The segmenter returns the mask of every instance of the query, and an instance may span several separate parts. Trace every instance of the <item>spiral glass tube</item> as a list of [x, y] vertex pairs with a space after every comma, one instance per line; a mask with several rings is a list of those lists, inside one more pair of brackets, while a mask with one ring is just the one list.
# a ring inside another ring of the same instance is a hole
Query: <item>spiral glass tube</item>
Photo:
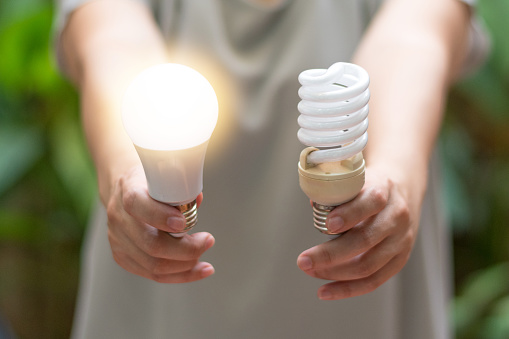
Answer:
[[359, 66], [347, 63], [336, 63], [327, 69], [318, 69], [306, 70], [299, 75], [299, 81], [302, 86], [299, 90], [299, 95], [302, 100], [298, 105], [298, 109], [301, 114], [298, 119], [299, 126], [298, 137], [303, 144], [321, 149], [310, 154], [308, 161], [312, 163], [332, 162], [348, 158], [362, 151], [367, 144], [368, 112], [368, 103], [370, 96], [369, 87], [369, 77], [366, 71]]

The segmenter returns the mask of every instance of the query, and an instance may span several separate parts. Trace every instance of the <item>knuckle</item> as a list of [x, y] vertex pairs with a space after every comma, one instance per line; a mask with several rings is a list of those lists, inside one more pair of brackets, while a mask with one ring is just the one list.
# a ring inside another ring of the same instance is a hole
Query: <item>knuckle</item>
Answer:
[[106, 211], [108, 222], [113, 225], [117, 224], [120, 220], [120, 217], [115, 204], [114, 202], [110, 200], [110, 201], [106, 207]]
[[370, 227], [363, 227], [359, 229], [359, 235], [361, 239], [361, 243], [362, 243], [364, 248], [370, 248], [376, 245], [376, 236], [374, 230]]
[[157, 275], [161, 275], [167, 273], [168, 273], [168, 269], [167, 260], [160, 258], [153, 258], [150, 262], [149, 266], [149, 270], [154, 274]]
[[152, 239], [148, 238], [142, 244], [143, 248], [144, 246], [144, 251], [150, 256], [154, 258], [164, 258], [165, 256], [164, 246], [162, 246], [161, 242], [156, 241], [156, 239]]
[[164, 283], [165, 281], [166, 276], [162, 274], [151, 272], [149, 275], [149, 279], [154, 281], [158, 283]]
[[410, 212], [409, 205], [404, 202], [402, 202], [397, 205], [396, 212], [396, 218], [401, 222], [407, 224], [409, 224], [411, 220], [410, 216]]
[[381, 207], [387, 205], [388, 201], [388, 194], [387, 190], [380, 186], [375, 186], [374, 188], [373, 186], [369, 192], [370, 197], [376, 206]]
[[364, 260], [359, 262], [356, 268], [356, 272], [359, 277], [367, 277], [371, 275], [375, 272], [375, 268], [373, 264], [372, 264], [366, 260]]
[[186, 254], [186, 258], [189, 260], [196, 259], [200, 257], [202, 253], [203, 246], [200, 244], [193, 242], [191, 243], [190, 243], [185, 254]]
[[131, 213], [134, 209], [139, 192], [135, 189], [133, 188], [129, 188], [124, 191], [124, 192], [122, 196], [122, 203], [125, 210], [129, 213]]

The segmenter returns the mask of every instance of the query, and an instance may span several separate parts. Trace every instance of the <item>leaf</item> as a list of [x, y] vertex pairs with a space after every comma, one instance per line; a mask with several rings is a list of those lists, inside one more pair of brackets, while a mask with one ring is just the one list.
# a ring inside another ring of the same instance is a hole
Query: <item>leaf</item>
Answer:
[[48, 52], [52, 13], [50, 7], [43, 7], [41, 10], [12, 23], [4, 28], [0, 31], [0, 54], [2, 58], [0, 65], [0, 86], [12, 96], [18, 97], [18, 100], [24, 100], [27, 93], [37, 93], [41, 96], [44, 95], [49, 96], [55, 93], [57, 86], [61, 86], [62, 82], [60, 78], [53, 67], [49, 52]]
[[509, 45], [507, 42], [507, 33], [508, 29], [507, 18], [509, 14], [509, 1], [505, 0], [483, 0], [479, 2], [479, 12], [484, 19], [484, 21], [490, 33], [492, 41], [492, 53], [490, 61], [495, 67], [496, 72], [500, 74], [503, 79], [509, 77]]
[[[448, 215], [448, 219], [455, 228], [455, 231], [464, 231], [470, 226], [473, 212], [470, 207], [471, 203], [470, 196], [468, 192], [468, 182], [464, 179], [470, 177], [470, 170], [474, 161], [472, 153], [472, 143], [470, 138], [466, 132], [457, 126], [451, 128], [444, 129], [440, 141], [440, 149], [441, 158], [444, 159], [442, 166], [442, 171], [444, 178], [443, 182], [445, 186], [443, 192], [445, 199], [446, 211]], [[459, 149], [463, 150], [460, 152], [456, 151]]]
[[42, 134], [37, 128], [24, 128], [14, 125], [2, 125], [0, 129], [0, 197], [8, 189], [13, 186], [30, 170], [43, 154], [44, 150]]
[[493, 310], [484, 323], [481, 330], [481, 334], [482, 338], [501, 339], [505, 339], [509, 338], [509, 294], [503, 298], [497, 301], [493, 308]]
[[509, 262], [492, 266], [474, 273], [467, 281], [464, 286], [463, 290], [454, 302], [454, 322], [457, 333], [468, 332], [471, 326], [476, 323], [487, 310], [493, 302], [505, 295], [509, 294]]
[[78, 119], [73, 120], [74, 115], [70, 112], [63, 113], [55, 121], [50, 130], [51, 144], [52, 163], [73, 201], [76, 209], [84, 221], [88, 215], [89, 209], [93, 200], [97, 193], [95, 176], [83, 139]]
[[489, 119], [494, 123], [506, 122], [509, 121], [509, 97], [507, 94], [509, 91], [509, 87], [505, 85], [503, 77], [494, 69], [488, 65], [482, 71], [477, 73], [471, 77], [466, 79], [460, 83], [457, 87], [472, 104], [476, 105], [479, 109], [484, 114], [483, 119]]
[[0, 30], [5, 27], [15, 22], [19, 21], [28, 16], [30, 16], [41, 11], [42, 8], [48, 8], [50, 4], [48, 1], [34, 0], [25, 0], [5, 1], [5, 0], [0, 2]]
[[8, 241], [9, 242], [14, 242], [33, 243], [40, 242], [44, 237], [42, 224], [41, 220], [29, 215], [24, 212], [18, 212], [7, 210], [0, 210], [0, 238], [2, 242]]

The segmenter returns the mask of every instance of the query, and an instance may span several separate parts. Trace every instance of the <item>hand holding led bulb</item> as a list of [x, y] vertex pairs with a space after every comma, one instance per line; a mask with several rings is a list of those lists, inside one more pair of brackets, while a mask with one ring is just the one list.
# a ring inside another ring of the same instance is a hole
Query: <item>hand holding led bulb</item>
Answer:
[[[106, 208], [108, 223], [108, 238], [113, 258], [120, 267], [133, 274], [161, 283], [186, 283], [206, 278], [215, 272], [211, 264], [200, 260], [201, 256], [214, 245], [215, 239], [209, 232], [198, 232], [190, 234], [183, 232], [188, 222], [177, 206], [170, 206], [172, 202], [176, 204], [197, 200], [197, 206], [201, 201], [201, 174], [204, 145], [210, 136], [217, 117], [217, 102], [209, 83], [199, 74], [187, 67], [178, 65], [159, 65], [149, 69], [138, 76], [128, 91], [120, 94], [118, 81], [112, 81], [106, 76], [100, 80], [105, 83], [106, 92], [95, 91], [93, 97], [85, 97], [87, 115], [95, 115], [97, 124], [88, 126], [96, 128], [99, 137], [91, 138], [97, 155], [98, 175], [101, 199]], [[183, 171], [182, 165], [169, 173], [164, 171], [169, 167], [167, 158], [161, 156], [172, 152], [174, 164], [196, 165], [188, 171]], [[193, 118], [181, 121], [193, 123], [185, 130], [180, 124], [164, 125], [177, 119], [179, 114]], [[122, 126], [120, 116], [122, 97], [124, 97], [124, 114], [131, 114]], [[185, 182], [188, 189], [173, 193], [170, 189], [181, 187]], [[143, 152], [141, 161], [131, 141]], [[186, 147], [191, 150], [190, 155], [182, 155]], [[127, 127], [132, 140], [127, 137], [123, 127]], [[196, 116], [201, 113], [207, 116], [199, 121]], [[147, 180], [145, 170], [154, 172]], [[188, 133], [185, 137], [173, 137], [183, 132]], [[172, 126], [182, 127], [177, 131], [171, 131]], [[120, 74], [114, 73], [113, 79], [118, 78]], [[190, 133], [202, 131], [198, 136]], [[178, 233], [179, 238], [168, 235]], [[179, 143], [172, 147], [169, 142]], [[97, 232], [98, 236], [103, 237], [102, 232]], [[124, 72], [123, 66], [117, 72]], [[187, 88], [188, 93], [180, 93]], [[209, 122], [207, 127], [200, 125]], [[166, 184], [176, 182], [174, 186]]]

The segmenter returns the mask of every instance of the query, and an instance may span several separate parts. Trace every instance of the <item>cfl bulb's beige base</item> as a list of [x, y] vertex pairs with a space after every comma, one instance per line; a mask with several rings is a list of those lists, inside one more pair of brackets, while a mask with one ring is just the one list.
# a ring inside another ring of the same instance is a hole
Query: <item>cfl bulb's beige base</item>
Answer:
[[181, 238], [196, 225], [197, 221], [197, 201], [195, 200], [191, 202], [186, 204], [173, 206], [179, 209], [180, 211], [184, 216], [186, 220], [186, 226], [182, 232], [176, 233], [170, 233], [170, 235], [177, 238]]
[[313, 147], [308, 147], [301, 152], [298, 167], [300, 187], [307, 196], [313, 201], [314, 227], [323, 233], [333, 235], [327, 228], [325, 222], [328, 215], [335, 207], [351, 200], [358, 194], [364, 185], [365, 177], [365, 163], [361, 152], [347, 159], [339, 161], [314, 164], [308, 162], [307, 158], [310, 153], [319, 150]]

